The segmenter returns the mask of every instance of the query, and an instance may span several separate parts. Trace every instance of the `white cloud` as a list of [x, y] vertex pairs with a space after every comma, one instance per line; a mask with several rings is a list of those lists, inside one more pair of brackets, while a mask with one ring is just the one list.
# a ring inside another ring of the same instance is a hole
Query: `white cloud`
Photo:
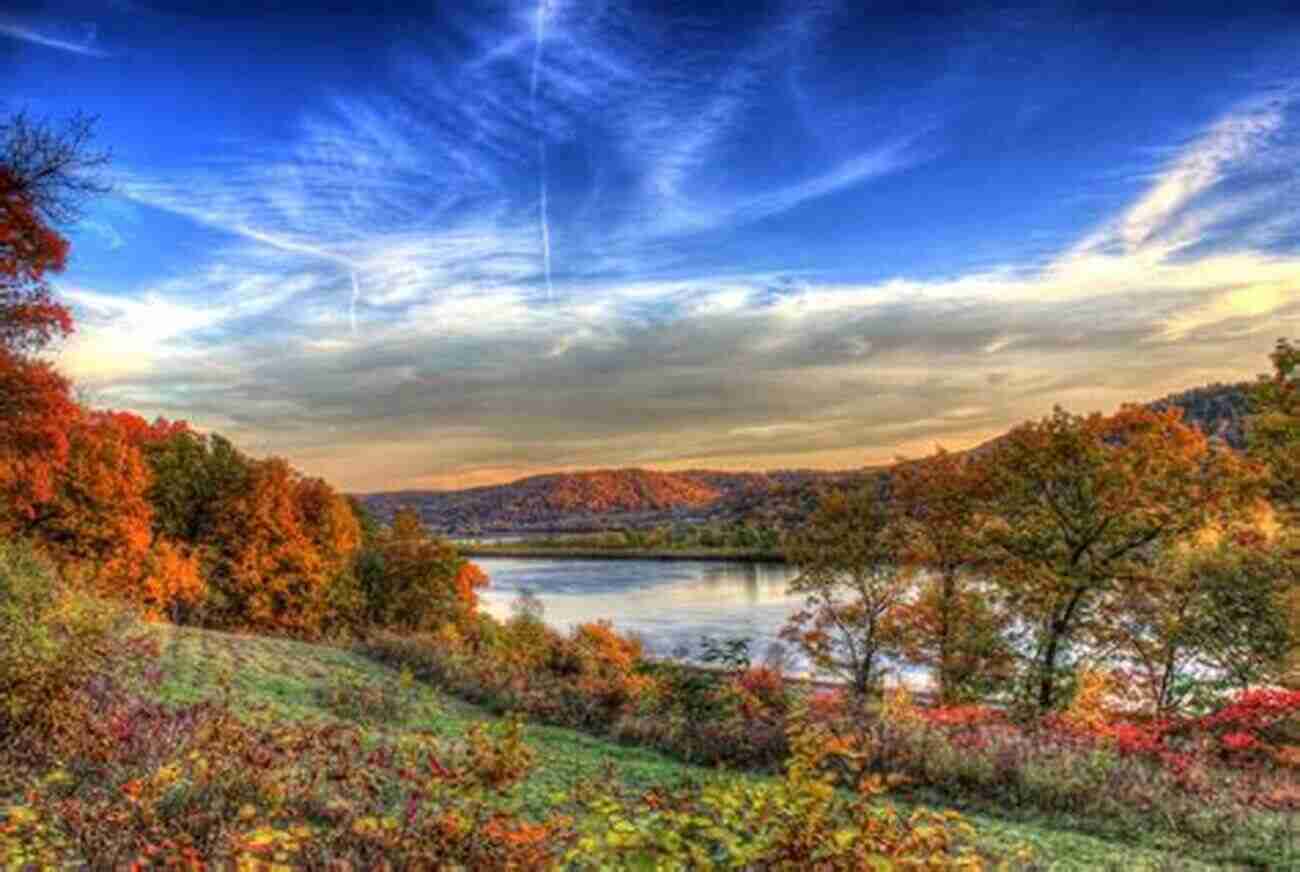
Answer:
[[1119, 233], [1129, 251], [1134, 252], [1146, 245], [1177, 213], [1197, 196], [1223, 179], [1224, 175], [1242, 161], [1250, 159], [1262, 149], [1268, 136], [1277, 131], [1283, 122], [1283, 116], [1277, 104], [1259, 108], [1249, 108], [1231, 114], [1217, 123], [1181, 154], [1148, 191], [1124, 216]]
[[96, 36], [94, 28], [88, 28], [84, 37], [80, 40], [72, 40], [42, 32], [32, 27], [25, 25], [14, 19], [0, 18], [0, 35], [5, 36], [35, 45], [84, 56], [103, 58], [109, 54], [95, 46]]

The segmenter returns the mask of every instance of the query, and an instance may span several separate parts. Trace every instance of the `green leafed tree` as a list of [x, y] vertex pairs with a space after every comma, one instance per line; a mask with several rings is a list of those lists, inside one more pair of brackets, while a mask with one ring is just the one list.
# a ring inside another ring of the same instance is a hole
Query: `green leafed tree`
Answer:
[[1195, 698], [1206, 691], [1246, 688], [1280, 679], [1291, 643], [1291, 630], [1282, 604], [1288, 591], [1297, 583], [1300, 567], [1290, 566], [1276, 543], [1248, 533], [1226, 537], [1212, 547], [1166, 549], [1144, 575], [1135, 577], [1121, 587], [1112, 619], [1098, 629], [1097, 636], [1131, 675], [1133, 687], [1143, 695], [1154, 713], [1166, 714], [1189, 704], [1205, 703], [1213, 700]]
[[1300, 525], [1300, 344], [1281, 338], [1271, 356], [1274, 368], [1273, 374], [1261, 376], [1251, 395], [1252, 415], [1248, 418], [1247, 437], [1249, 452], [1268, 467], [1270, 498], [1281, 516], [1292, 527]]

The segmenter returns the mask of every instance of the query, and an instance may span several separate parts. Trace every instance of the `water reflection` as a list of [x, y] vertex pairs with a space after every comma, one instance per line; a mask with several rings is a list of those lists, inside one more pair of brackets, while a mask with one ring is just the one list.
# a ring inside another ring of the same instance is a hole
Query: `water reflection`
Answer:
[[652, 655], [667, 656], [683, 645], [695, 650], [701, 636], [749, 636], [755, 641], [751, 650], [760, 657], [770, 644], [778, 641], [779, 630], [802, 601], [785, 590], [795, 570], [782, 564], [736, 562], [479, 558], [475, 560], [488, 574], [492, 583], [481, 599], [486, 610], [498, 618], [509, 617], [511, 605], [522, 590], [532, 590], [545, 606], [545, 622], [563, 631], [583, 622], [609, 618], [620, 630], [639, 635]]

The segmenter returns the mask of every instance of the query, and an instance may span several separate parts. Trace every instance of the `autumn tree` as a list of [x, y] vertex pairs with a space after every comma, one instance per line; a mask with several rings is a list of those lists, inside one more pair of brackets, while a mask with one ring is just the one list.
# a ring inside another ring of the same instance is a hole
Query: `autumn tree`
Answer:
[[381, 530], [381, 525], [372, 513], [359, 498], [353, 495], [346, 495], [346, 499], [357, 521], [361, 533], [363, 546], [370, 546], [376, 542]]
[[851, 494], [833, 492], [824, 496], [804, 527], [786, 537], [784, 548], [787, 559], [799, 572], [789, 585], [790, 592], [805, 595], [804, 607], [790, 618], [781, 636], [799, 645], [815, 667], [846, 679], [856, 693], [864, 694], [877, 687], [885, 655], [896, 648], [896, 640], [890, 637], [891, 615], [905, 599], [910, 586], [888, 535], [889, 514], [873, 483]]
[[47, 274], [61, 271], [65, 267], [69, 243], [43, 220], [37, 206], [23, 189], [9, 168], [0, 163], [0, 347], [13, 354], [39, 350], [54, 339], [72, 332], [72, 320], [67, 308], [53, 301], [47, 281]]
[[[1251, 411], [1246, 424], [1248, 453], [1263, 464], [1267, 471], [1268, 495], [1280, 528], [1280, 535], [1274, 546], [1291, 566], [1300, 565], [1300, 342], [1279, 338], [1271, 357], [1274, 372], [1260, 376], [1251, 394]], [[1293, 642], [1288, 658], [1289, 668], [1284, 680], [1290, 687], [1300, 687], [1300, 585], [1293, 585], [1282, 600], [1281, 609], [1287, 615]]]
[[477, 566], [461, 557], [453, 544], [444, 539], [430, 535], [414, 510], [405, 508], [397, 511], [389, 528], [379, 533], [376, 544], [359, 562], [358, 572], [367, 603], [367, 616], [370, 624], [414, 631], [436, 630], [446, 623], [463, 626], [474, 613], [477, 605], [477, 590], [487, 585], [487, 577]]
[[73, 329], [68, 309], [52, 299], [46, 276], [63, 270], [70, 246], [65, 238], [54, 228], [77, 220], [86, 200], [109, 190], [99, 176], [110, 156], [92, 148], [96, 118], [77, 114], [62, 125], [40, 121], [20, 111], [0, 123], [0, 346], [10, 351], [33, 351]]
[[328, 587], [359, 542], [359, 529], [345, 502], [319, 481], [305, 480], [282, 458], [251, 461], [244, 474], [227, 482], [231, 489], [221, 492], [205, 538], [209, 548], [211, 597], [209, 618], [228, 625], [308, 636], [317, 636], [328, 622]]
[[131, 599], [142, 606], [147, 616], [155, 618], [165, 618], [174, 623], [184, 622], [205, 599], [207, 588], [198, 551], [194, 548], [173, 542], [163, 537], [156, 537], [145, 559], [135, 572], [129, 590]]
[[1300, 344], [1281, 338], [1271, 356], [1274, 370], [1271, 375], [1261, 376], [1252, 393], [1252, 413], [1247, 422], [1248, 451], [1268, 467], [1270, 496], [1282, 519], [1292, 527], [1300, 526]]
[[67, 308], [53, 299], [47, 277], [64, 269], [69, 249], [67, 240], [55, 230], [57, 225], [74, 219], [84, 199], [105, 189], [94, 176], [108, 156], [90, 150], [94, 120], [78, 116], [62, 128], [35, 121], [21, 112], [0, 123], [0, 504], [6, 528], [30, 522], [41, 504], [54, 497], [56, 479], [68, 460], [68, 430], [79, 417], [67, 381], [34, 354], [72, 331], [72, 319]]
[[1116, 601], [1108, 595], [1142, 578], [1152, 553], [1205, 527], [1216, 515], [1239, 508], [1239, 485], [1226, 457], [1211, 451], [1203, 433], [1182, 423], [1178, 410], [1159, 412], [1127, 405], [1114, 415], [1075, 416], [1060, 409], [1040, 421], [1023, 424], [1002, 438], [983, 459], [989, 479], [991, 568], [1028, 633], [1037, 706], [1045, 710], [1057, 704], [1063, 661], [1067, 663], [1084, 627], [1106, 621], [1105, 607]]
[[27, 533], [36, 537], [59, 563], [97, 564], [117, 571], [120, 566], [139, 563], [152, 542], [152, 511], [145, 495], [150, 482], [150, 472], [134, 442], [118, 420], [104, 414], [88, 413], [71, 430], [68, 466], [59, 481], [55, 496], [27, 526]]
[[217, 534], [222, 525], [222, 503], [228, 495], [242, 491], [254, 462], [218, 433], [200, 434], [187, 429], [174, 429], [162, 438], [148, 440], [142, 448], [154, 476], [148, 495], [154, 511], [155, 531], [174, 540], [199, 546], [218, 543]]
[[1166, 549], [1143, 576], [1134, 577], [1118, 591], [1118, 600], [1109, 620], [1097, 629], [1098, 642], [1112, 650], [1154, 712], [1163, 715], [1179, 708], [1213, 683], [1239, 689], [1274, 681], [1280, 676], [1293, 638], [1284, 612], [1279, 606], [1288, 591], [1300, 581], [1300, 567], [1290, 565], [1276, 543], [1244, 530], [1209, 546]]
[[137, 444], [139, 419], [126, 413], [80, 413], [68, 430], [67, 464], [55, 480], [50, 497], [34, 505], [31, 514], [11, 523], [17, 534], [32, 541], [68, 575], [101, 595], [133, 602], [155, 616], [178, 616], [181, 611], [198, 603], [204, 591], [197, 558], [191, 549], [154, 535], [152, 528], [153, 513], [147, 495], [152, 477]]
[[0, 347], [0, 535], [19, 536], [55, 494], [58, 481], [67, 464], [70, 446], [69, 433], [82, 414], [72, 398], [68, 382], [47, 363], [29, 359]]
[[918, 594], [895, 611], [904, 652], [908, 660], [933, 668], [941, 698], [946, 704], [985, 691], [997, 676], [1005, 676], [1011, 657], [1002, 631], [1007, 617], [994, 608], [979, 570], [985, 555], [980, 543], [985, 519], [982, 508], [987, 496], [986, 468], [966, 456], [940, 450], [926, 459], [896, 464], [890, 475], [890, 497], [895, 511], [891, 534], [896, 538], [899, 560], [921, 574]]

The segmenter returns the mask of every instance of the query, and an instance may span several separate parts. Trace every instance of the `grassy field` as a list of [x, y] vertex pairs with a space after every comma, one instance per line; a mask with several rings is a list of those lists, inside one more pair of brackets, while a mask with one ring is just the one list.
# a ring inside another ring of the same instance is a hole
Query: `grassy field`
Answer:
[[[485, 712], [404, 677], [388, 668], [344, 649], [283, 640], [160, 626], [163, 678], [158, 690], [165, 702], [187, 703], [222, 695], [250, 716], [292, 719], [353, 720], [377, 737], [422, 728], [450, 738], [462, 735], [473, 723], [491, 718]], [[522, 787], [522, 805], [530, 813], [542, 813], [553, 794], [591, 777], [615, 779], [631, 787], [698, 785], [725, 776], [717, 771], [686, 765], [644, 749], [618, 745], [565, 729], [531, 725], [527, 729], [527, 742], [538, 751], [538, 766]], [[983, 847], [999, 853], [1023, 844], [1034, 848], [1038, 868], [1046, 870], [1172, 870], [1216, 868], [1196, 862], [1177, 846], [1125, 846], [1074, 831], [1060, 824], [1044, 821], [1012, 821], [977, 812], [967, 815], [980, 831]], [[389, 701], [400, 700], [400, 713], [378, 716], [355, 707], [340, 706], [332, 692], [340, 687], [365, 689]]]

